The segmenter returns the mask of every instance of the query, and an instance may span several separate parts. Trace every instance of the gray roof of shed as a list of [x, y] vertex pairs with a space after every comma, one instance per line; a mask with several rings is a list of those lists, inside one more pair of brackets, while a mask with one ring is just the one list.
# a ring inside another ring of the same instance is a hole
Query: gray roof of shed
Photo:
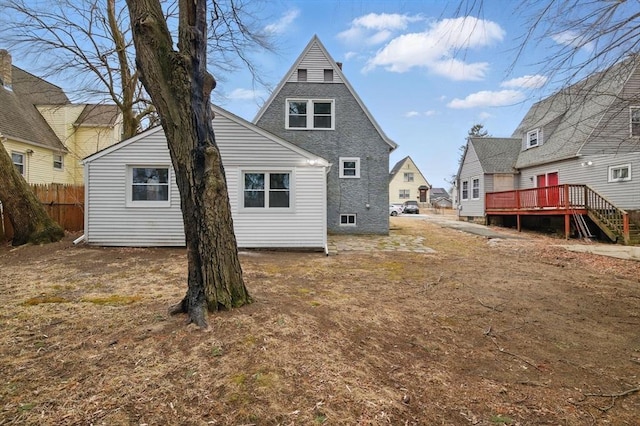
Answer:
[[469, 137], [469, 143], [473, 146], [484, 173], [512, 173], [516, 172], [514, 166], [521, 148], [522, 142], [520, 138], [473, 137]]

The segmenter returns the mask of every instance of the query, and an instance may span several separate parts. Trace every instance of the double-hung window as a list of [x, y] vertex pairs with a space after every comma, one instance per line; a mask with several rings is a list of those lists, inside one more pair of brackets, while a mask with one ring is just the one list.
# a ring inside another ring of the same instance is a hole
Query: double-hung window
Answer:
[[480, 185], [479, 180], [478, 178], [474, 178], [473, 180], [472, 178], [472, 199], [479, 199], [480, 189]]
[[243, 207], [247, 209], [262, 208], [276, 209], [279, 208], [291, 208], [291, 172], [243, 172], [243, 179], [244, 184], [243, 195]]
[[630, 111], [631, 129], [631, 136], [640, 136], [640, 107], [632, 107]]
[[287, 108], [286, 129], [309, 129], [333, 130], [335, 127], [335, 104], [333, 100], [313, 99], [286, 99]]
[[56, 170], [62, 170], [63, 168], [63, 158], [62, 154], [53, 154], [53, 168]]
[[23, 153], [13, 152], [11, 154], [12, 161], [16, 169], [20, 174], [24, 176], [25, 166], [25, 156]]
[[631, 180], [631, 164], [625, 164], [623, 165], [609, 166], [609, 171], [608, 182], [614, 182], [627, 181]]
[[400, 189], [399, 192], [399, 199], [409, 199], [410, 197], [410, 190], [408, 189]]
[[535, 147], [541, 145], [540, 134], [539, 128], [531, 131], [527, 132], [526, 141], [526, 148], [530, 148]]
[[410, 172], [405, 172], [404, 175], [404, 182], [414, 182], [414, 173]]
[[129, 166], [127, 171], [128, 177], [127, 200], [127, 205], [133, 207], [149, 207], [168, 206], [170, 193], [169, 189], [170, 175], [168, 166]]
[[354, 157], [341, 157], [339, 160], [340, 167], [339, 176], [341, 178], [360, 178], [360, 158]]
[[469, 182], [467, 181], [462, 181], [461, 196], [462, 200], [468, 200], [469, 198]]

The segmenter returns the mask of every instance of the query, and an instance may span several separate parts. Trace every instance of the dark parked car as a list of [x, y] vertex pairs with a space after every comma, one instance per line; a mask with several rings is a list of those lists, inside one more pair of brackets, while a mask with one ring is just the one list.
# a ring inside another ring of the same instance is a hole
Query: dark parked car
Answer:
[[406, 214], [419, 214], [419, 207], [417, 201], [406, 201], [404, 202], [404, 206], [403, 213]]

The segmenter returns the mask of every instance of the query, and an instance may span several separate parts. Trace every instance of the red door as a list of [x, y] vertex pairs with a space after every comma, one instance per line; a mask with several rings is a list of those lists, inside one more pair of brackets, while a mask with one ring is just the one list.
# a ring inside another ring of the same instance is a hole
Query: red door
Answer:
[[537, 194], [537, 200], [540, 207], [558, 207], [560, 199], [558, 172], [555, 172], [544, 175], [540, 175], [536, 176], [536, 185], [538, 189]]
[[537, 207], [547, 207], [547, 199], [545, 187], [546, 187], [546, 175], [536, 175], [536, 187], [538, 188], [536, 192], [537, 194]]

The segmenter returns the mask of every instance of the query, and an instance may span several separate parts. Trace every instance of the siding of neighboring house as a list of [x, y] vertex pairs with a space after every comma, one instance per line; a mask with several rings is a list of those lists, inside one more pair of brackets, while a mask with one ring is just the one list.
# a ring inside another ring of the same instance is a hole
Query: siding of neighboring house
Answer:
[[[308, 248], [323, 249], [326, 245], [326, 161], [319, 166], [310, 166], [307, 161], [315, 157], [296, 148], [292, 149], [284, 143], [277, 143], [263, 131], [240, 124], [240, 119], [218, 109], [214, 121], [214, 128], [225, 171], [237, 243], [240, 248]], [[150, 208], [142, 207], [126, 207], [127, 165], [169, 166], [171, 162], [166, 140], [161, 129], [156, 128], [86, 159], [86, 238], [90, 244], [125, 246], [184, 246], [184, 232], [179, 194], [172, 169], [170, 173], [170, 206]], [[245, 209], [240, 206], [243, 195], [242, 172], [285, 172], [291, 172], [291, 209]]]
[[[635, 210], [640, 206], [640, 152], [615, 155], [598, 155], [588, 156], [522, 169], [519, 184], [521, 189], [535, 188], [536, 176], [542, 174], [557, 172], [559, 184], [586, 184], [618, 207], [624, 209]], [[619, 182], [608, 182], [609, 166], [618, 166], [624, 164], [631, 164], [631, 180]], [[586, 164], [591, 161], [591, 165]]]
[[38, 146], [31, 143], [26, 143], [7, 138], [2, 144], [10, 157], [13, 152], [23, 154], [25, 162], [23, 175], [28, 182], [36, 184], [53, 183], [59, 183], [63, 184], [68, 183], [64, 172], [53, 168], [53, 158], [54, 152], [61, 155], [61, 152], [57, 152], [47, 147]]
[[[485, 176], [483, 172], [481, 164], [472, 144], [468, 144], [466, 154], [462, 163], [459, 178], [458, 216], [463, 217], [484, 217], [484, 204], [485, 182]], [[478, 199], [473, 199], [472, 194], [472, 187], [473, 179], [479, 179], [480, 189], [480, 195]], [[463, 185], [464, 181], [468, 182], [468, 196], [465, 200], [462, 195]]]

